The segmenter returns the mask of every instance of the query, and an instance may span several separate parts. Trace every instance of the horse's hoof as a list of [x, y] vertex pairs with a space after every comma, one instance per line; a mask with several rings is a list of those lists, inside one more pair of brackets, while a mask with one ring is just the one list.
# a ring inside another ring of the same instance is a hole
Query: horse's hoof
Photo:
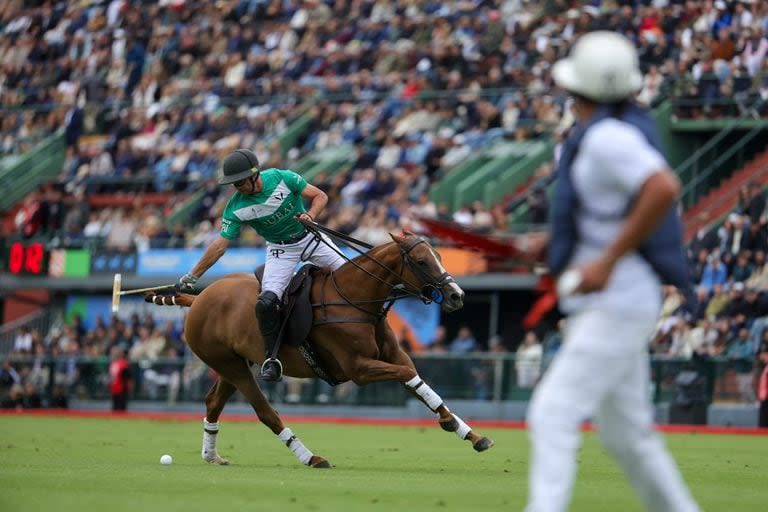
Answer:
[[491, 447], [496, 443], [488, 437], [483, 436], [475, 442], [473, 444], [473, 448], [478, 452], [483, 452]]
[[440, 427], [445, 431], [450, 432], [455, 432], [458, 428], [458, 422], [452, 414], [451, 417], [446, 420], [440, 419], [439, 422]]
[[310, 466], [313, 468], [320, 468], [325, 469], [332, 468], [332, 466], [329, 461], [321, 457], [317, 456], [313, 456], [312, 460], [317, 459], [315, 462], [310, 462]]

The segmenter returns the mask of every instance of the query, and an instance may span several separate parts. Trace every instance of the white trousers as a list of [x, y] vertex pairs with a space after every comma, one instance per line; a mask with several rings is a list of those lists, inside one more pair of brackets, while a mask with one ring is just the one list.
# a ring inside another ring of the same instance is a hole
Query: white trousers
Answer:
[[339, 250], [326, 234], [322, 234], [324, 242], [318, 242], [311, 232], [301, 240], [292, 244], [276, 244], [268, 243], [266, 247], [266, 257], [264, 275], [262, 283], [262, 292], [271, 291], [281, 298], [284, 291], [287, 287], [298, 263], [302, 261], [307, 261], [322, 267], [329, 267], [334, 271], [347, 261], [333, 249]]
[[608, 312], [590, 311], [568, 317], [564, 343], [533, 395], [527, 415], [527, 421], [531, 444], [531, 458], [529, 470], [529, 499], [526, 512], [560, 512], [568, 509], [576, 472], [576, 458], [581, 439], [580, 428], [582, 422], [591, 418], [596, 421], [602, 443], [618, 462], [648, 510], [655, 512], [691, 512], [699, 510], [661, 438], [653, 428], [652, 406], [649, 395], [649, 364], [647, 352], [647, 341], [655, 326], [656, 318], [634, 319]]

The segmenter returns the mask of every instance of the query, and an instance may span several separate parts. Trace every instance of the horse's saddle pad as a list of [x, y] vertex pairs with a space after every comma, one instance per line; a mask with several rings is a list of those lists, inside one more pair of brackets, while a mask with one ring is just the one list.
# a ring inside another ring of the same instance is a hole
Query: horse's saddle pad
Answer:
[[[314, 273], [319, 270], [318, 266], [311, 264], [305, 264], [295, 273], [282, 297], [282, 329], [281, 342], [298, 347], [306, 340], [312, 327], [313, 319], [313, 314], [310, 295]], [[264, 265], [260, 265], [254, 272], [259, 281], [263, 281]]]

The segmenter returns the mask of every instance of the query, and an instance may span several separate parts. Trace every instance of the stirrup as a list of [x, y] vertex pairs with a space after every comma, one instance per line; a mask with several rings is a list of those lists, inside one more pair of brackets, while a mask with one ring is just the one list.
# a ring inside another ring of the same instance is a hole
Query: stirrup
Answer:
[[281, 381], [283, 369], [282, 364], [279, 359], [275, 358], [267, 358], [263, 363], [261, 367], [260, 374], [260, 378], [267, 381]]

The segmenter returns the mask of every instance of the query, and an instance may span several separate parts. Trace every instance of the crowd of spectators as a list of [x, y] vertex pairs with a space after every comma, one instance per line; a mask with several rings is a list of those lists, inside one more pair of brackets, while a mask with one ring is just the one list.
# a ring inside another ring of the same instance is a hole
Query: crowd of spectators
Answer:
[[107, 320], [97, 317], [94, 325], [87, 328], [79, 315], [75, 314], [70, 320], [51, 328], [47, 332], [21, 327], [16, 333], [10, 355], [15, 361], [13, 366], [7, 359], [3, 366], [9, 370], [0, 373], [0, 401], [13, 395], [23, 396], [28, 392], [47, 397], [51, 389], [62, 396], [97, 397], [106, 394], [109, 384], [108, 361], [118, 354], [125, 354], [135, 367], [131, 377], [139, 394], [154, 399], [166, 398], [171, 404], [178, 399], [180, 390], [184, 389], [188, 398], [199, 399], [207, 390], [213, 376], [197, 357], [193, 356], [182, 339], [183, 334], [180, 322], [169, 320], [161, 322], [148, 313], [142, 316], [135, 313], [126, 318], [114, 316]]
[[[71, 151], [59, 182], [30, 200], [65, 204], [55, 224], [63, 232], [62, 243], [77, 244], [94, 237], [116, 248], [198, 245], [217, 231], [217, 222], [227, 194], [208, 184], [224, 154], [237, 147], [253, 148], [264, 166], [290, 167], [310, 152], [347, 145], [356, 149], [350, 169], [318, 181], [333, 197], [324, 221], [349, 233], [358, 227], [373, 239], [393, 224], [410, 226], [419, 200], [433, 182], [472, 152], [500, 139], [521, 140], [561, 133], [571, 121], [565, 97], [555, 89], [548, 69], [583, 31], [600, 28], [621, 31], [637, 43], [646, 78], [637, 100], [652, 105], [669, 95], [696, 102], [680, 103], [679, 116], [716, 115], [719, 97], [765, 97], [768, 8], [763, 1], [654, 2], [481, 0], [442, 2], [431, 0], [269, 1], [265, 0], [165, 1], [96, 0], [88, 2], [5, 2], [0, 9], [1, 103], [6, 113], [2, 127], [3, 152], [16, 154], [31, 148], [31, 142], [64, 126]], [[165, 226], [169, 204], [152, 207], [138, 201], [135, 205], [89, 211], [76, 196], [83, 189], [113, 193], [124, 191], [185, 193], [205, 188], [205, 199], [189, 226]], [[442, 216], [482, 230], [505, 229], [504, 208], [470, 203], [453, 212], [445, 205], [429, 205]], [[291, 124], [304, 115], [310, 120], [304, 131], [281, 142]], [[20, 215], [19, 227], [30, 229]]]
[[662, 315], [653, 345], [653, 353], [691, 359], [722, 357], [732, 360], [740, 396], [745, 402], [755, 401], [754, 391], [757, 380], [765, 365], [761, 363], [760, 352], [768, 336], [768, 267], [765, 260], [768, 249], [768, 222], [765, 192], [760, 184], [753, 182], [742, 188], [740, 201], [721, 226], [703, 228], [695, 235], [688, 248], [692, 279], [696, 286], [693, 296], [686, 297], [673, 287], [666, 288]]

